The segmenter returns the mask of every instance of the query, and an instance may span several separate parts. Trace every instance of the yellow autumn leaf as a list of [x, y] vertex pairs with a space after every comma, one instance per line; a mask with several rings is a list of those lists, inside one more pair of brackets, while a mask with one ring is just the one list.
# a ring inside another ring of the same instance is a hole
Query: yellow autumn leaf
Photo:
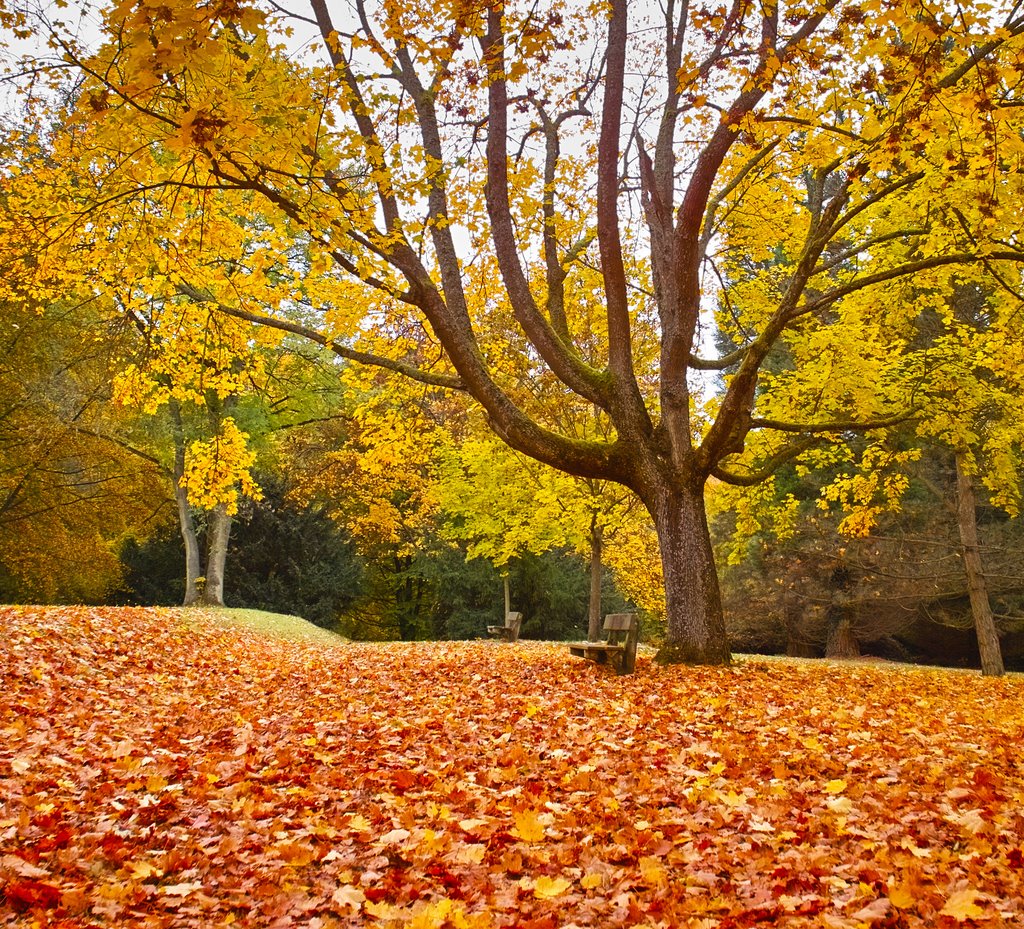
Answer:
[[939, 914], [949, 916], [958, 921], [964, 921], [970, 919], [975, 919], [984, 916], [984, 910], [975, 903], [978, 892], [972, 888], [967, 888], [951, 895]]
[[350, 885], [342, 885], [333, 892], [331, 900], [336, 906], [348, 908], [358, 911], [366, 900], [365, 894], [357, 887]]
[[825, 787], [825, 792], [832, 794], [837, 794], [843, 792], [847, 786], [847, 782], [842, 779], [835, 779], [828, 782]]
[[667, 873], [662, 863], [661, 859], [653, 856], [644, 856], [639, 859], [639, 870], [646, 884], [656, 886], [667, 882]]
[[597, 872], [592, 872], [585, 875], [581, 880], [581, 886], [586, 890], [594, 889], [601, 886], [604, 881], [603, 875]]
[[543, 876], [536, 880], [533, 891], [535, 896], [539, 898], [552, 898], [560, 895], [566, 891], [570, 886], [570, 882], [564, 878], [551, 878]]
[[456, 860], [461, 864], [481, 864], [486, 851], [486, 845], [479, 843], [476, 844], [463, 845], [458, 848], [456, 855]]
[[545, 834], [545, 829], [536, 812], [532, 810], [523, 810], [514, 813], [515, 826], [510, 832], [526, 843], [535, 843], [543, 841]]
[[140, 881], [144, 881], [152, 877], [159, 877], [165, 873], [163, 869], [151, 862], [145, 861], [137, 861], [130, 864], [129, 869], [133, 878]]
[[909, 886], [905, 883], [890, 886], [888, 890], [888, 898], [893, 905], [899, 909], [909, 909], [915, 906], [916, 899]]

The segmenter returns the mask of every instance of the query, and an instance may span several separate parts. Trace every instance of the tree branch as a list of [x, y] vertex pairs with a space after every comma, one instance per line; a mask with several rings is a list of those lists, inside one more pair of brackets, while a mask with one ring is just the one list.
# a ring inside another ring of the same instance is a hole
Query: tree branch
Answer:
[[227, 306], [209, 297], [190, 285], [183, 283], [178, 288], [181, 294], [196, 302], [215, 306], [218, 312], [255, 324], [294, 334], [327, 348], [335, 354], [350, 361], [386, 369], [427, 385], [462, 391], [466, 389], [462, 381], [456, 376], [431, 373], [397, 360], [353, 349], [310, 328], [295, 322], [255, 313], [238, 308]]
[[805, 437], [805, 438], [786, 446], [776, 453], [765, 462], [759, 470], [740, 474], [729, 470], [719, 465], [713, 468], [711, 472], [712, 476], [725, 483], [735, 486], [754, 486], [769, 478], [783, 464], [794, 459], [811, 447], [818, 441], [818, 437]]

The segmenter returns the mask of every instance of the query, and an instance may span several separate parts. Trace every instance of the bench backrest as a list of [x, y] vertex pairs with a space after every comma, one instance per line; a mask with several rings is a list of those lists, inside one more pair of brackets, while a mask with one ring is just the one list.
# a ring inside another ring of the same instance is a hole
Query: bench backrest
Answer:
[[510, 641], [513, 642], [517, 641], [519, 634], [522, 621], [522, 612], [507, 612], [505, 619], [505, 627], [511, 630], [510, 635]]
[[635, 629], [637, 624], [637, 618], [635, 613], [615, 613], [613, 614], [608, 614], [605, 619], [603, 629], [606, 634], [609, 641], [618, 640], [627, 637], [629, 633]]

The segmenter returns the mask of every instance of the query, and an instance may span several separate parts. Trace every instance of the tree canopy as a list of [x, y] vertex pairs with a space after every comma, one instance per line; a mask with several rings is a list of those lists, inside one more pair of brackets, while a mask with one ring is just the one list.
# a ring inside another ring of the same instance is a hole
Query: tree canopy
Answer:
[[[219, 317], [263, 325], [243, 340], [300, 332], [349, 359], [382, 365], [425, 383], [469, 393], [499, 437], [520, 452], [575, 476], [622, 483], [638, 495], [653, 518], [660, 544], [668, 620], [663, 660], [722, 663], [730, 660], [702, 494], [710, 478], [749, 485], [829, 441], [933, 412], [919, 397], [940, 395], [960, 352], [978, 352], [958, 327], [952, 295], [967, 282], [987, 293], [988, 343], [1019, 351], [1014, 319], [1021, 299], [1023, 17], [1018, 5], [909, 3], [899, 0], [666, 4], [658, 11], [611, 2], [413, 4], [356, 0], [336, 21], [322, 0], [303, 13], [236, 1], [200, 6], [143, 0], [106, 6], [100, 43], [88, 50], [60, 20], [4, 10], [10, 30], [44, 29], [50, 51], [19, 67], [28, 115], [9, 140], [4, 198], [6, 288], [12, 295], [57, 293], [70, 282], [107, 291], [131, 315], [160, 307], [166, 330], [189, 339], [188, 308], [198, 301]], [[602, 427], [582, 437], [559, 423], [567, 392], [593, 409]], [[930, 347], [915, 343], [922, 310], [934, 313], [940, 332]], [[712, 325], [727, 334], [735, 348], [721, 357], [704, 351]], [[719, 390], [708, 390], [708, 371], [724, 374]]]

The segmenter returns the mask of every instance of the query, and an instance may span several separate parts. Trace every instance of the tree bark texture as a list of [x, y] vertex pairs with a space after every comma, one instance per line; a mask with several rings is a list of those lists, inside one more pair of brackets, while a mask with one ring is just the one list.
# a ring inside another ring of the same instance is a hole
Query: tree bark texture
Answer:
[[976, 502], [973, 479], [966, 466], [966, 455], [959, 450], [955, 458], [957, 483], [957, 518], [972, 614], [977, 637], [983, 676], [1000, 676], [1005, 673], [998, 633], [990, 602], [979, 546], [976, 512]]
[[655, 658], [661, 664], [676, 663], [722, 665], [730, 664], [730, 655], [702, 487], [664, 488], [655, 500], [652, 512], [660, 544], [666, 596], [667, 637]]
[[833, 606], [828, 612], [825, 654], [825, 658], [842, 659], [858, 658], [861, 654], [857, 638], [853, 630], [851, 621], [841, 606]]
[[207, 553], [206, 582], [203, 592], [202, 601], [205, 605], [224, 606], [224, 586], [225, 570], [232, 519], [223, 503], [210, 511], [207, 532]]
[[595, 522], [592, 522], [590, 534], [591, 551], [590, 560], [590, 587], [588, 617], [588, 641], [597, 641], [602, 631], [602, 591], [603, 569], [602, 559], [603, 551], [603, 538], [602, 527]]
[[183, 483], [184, 475], [185, 441], [180, 409], [177, 403], [172, 400], [170, 407], [174, 448], [174, 460], [172, 474], [179, 526], [185, 549], [186, 578], [183, 605], [188, 606], [200, 601], [203, 592], [200, 588], [200, 580], [202, 573], [201, 552], [194, 518]]

